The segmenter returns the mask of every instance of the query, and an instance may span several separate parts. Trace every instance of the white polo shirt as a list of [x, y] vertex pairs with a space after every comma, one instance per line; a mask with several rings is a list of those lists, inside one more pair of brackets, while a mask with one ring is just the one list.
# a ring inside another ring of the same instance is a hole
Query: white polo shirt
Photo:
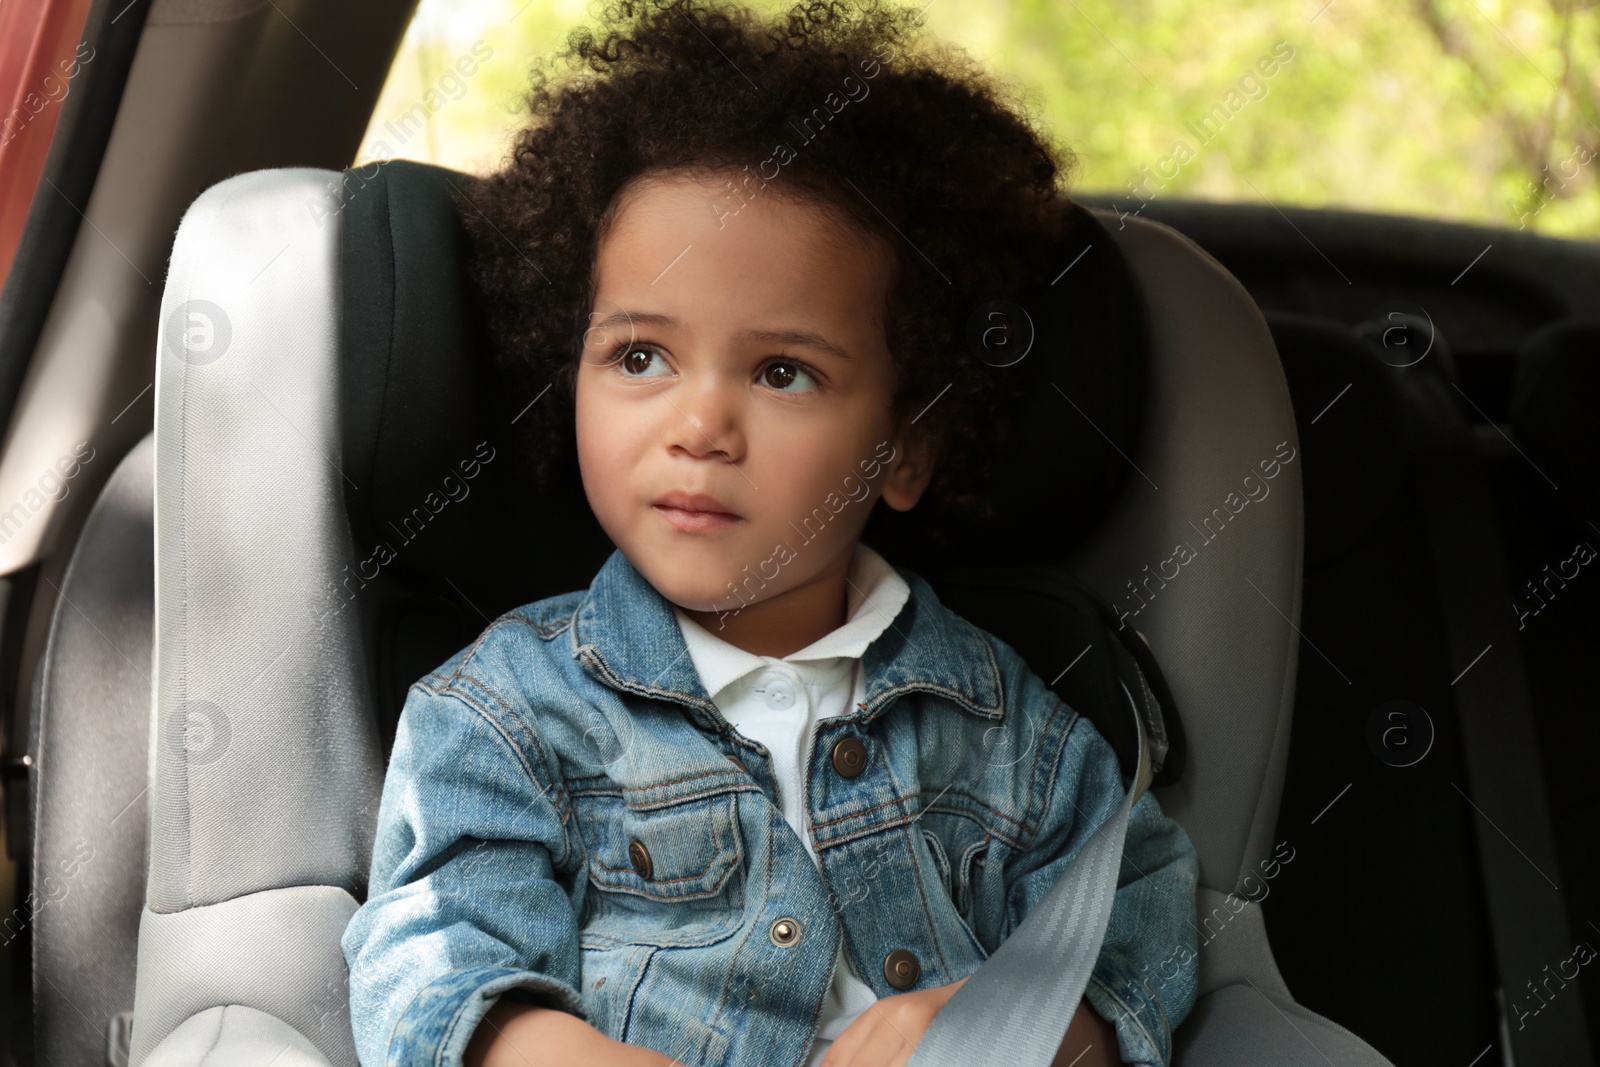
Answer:
[[[741, 734], [764, 745], [771, 754], [782, 812], [815, 864], [817, 858], [803, 819], [800, 767], [817, 720], [844, 715], [865, 698], [865, 680], [860, 658], [869, 644], [886, 630], [909, 596], [909, 586], [880, 554], [858, 541], [846, 577], [846, 623], [802, 649], [781, 659], [749, 653], [716, 636], [673, 606], [684, 640], [704, 688], [723, 715]], [[824, 1000], [819, 1030], [807, 1065], [815, 1067], [832, 1043], [877, 997], [848, 964], [841, 942], [834, 980]]]

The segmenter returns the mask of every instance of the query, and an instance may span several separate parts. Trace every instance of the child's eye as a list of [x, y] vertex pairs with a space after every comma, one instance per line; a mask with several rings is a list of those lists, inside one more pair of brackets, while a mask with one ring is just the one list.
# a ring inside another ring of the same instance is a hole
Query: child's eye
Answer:
[[[640, 378], [657, 377], [672, 373], [671, 369], [655, 349], [636, 343], [618, 345], [608, 363], [625, 376]], [[806, 364], [791, 359], [774, 359], [766, 364], [761, 373], [761, 380], [775, 390], [796, 393], [813, 391], [820, 386], [816, 376]], [[659, 369], [654, 373], [650, 372], [652, 361], [659, 362]]]
[[[661, 375], [644, 373], [650, 364], [650, 360], [660, 355], [652, 349], [635, 345], [623, 345], [616, 349], [610, 363], [626, 376], [637, 377], [653, 377]], [[662, 366], [670, 372], [663, 361]], [[635, 357], [645, 357], [642, 361]]]
[[[797, 392], [813, 391], [818, 385], [815, 377], [805, 364], [788, 359], [770, 361], [762, 371], [762, 378], [767, 384], [780, 391]], [[788, 386], [802, 380], [810, 385], [792, 389]]]

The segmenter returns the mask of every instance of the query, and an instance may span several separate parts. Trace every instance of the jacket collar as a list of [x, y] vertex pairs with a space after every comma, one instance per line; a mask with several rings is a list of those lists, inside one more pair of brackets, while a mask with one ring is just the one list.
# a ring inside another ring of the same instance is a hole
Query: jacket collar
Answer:
[[[572, 654], [600, 682], [614, 689], [676, 702], [703, 728], [723, 734], [731, 728], [703, 687], [669, 602], [629, 561], [620, 549], [616, 548], [597, 574], [571, 618]], [[919, 689], [945, 696], [971, 714], [987, 720], [1003, 721], [1003, 697], [999, 671], [991, 646], [975, 627], [943, 606], [928, 583], [916, 573], [895, 568], [909, 587], [909, 595], [885, 630], [867, 646], [862, 656], [866, 679], [865, 700], [851, 717], [872, 721], [895, 696]]]
[[672, 609], [704, 689], [724, 712], [727, 706], [721, 691], [746, 676], [766, 670], [775, 661], [789, 665], [807, 685], [830, 685], [849, 673], [871, 643], [887, 629], [909, 596], [909, 587], [891, 564], [864, 542], [856, 542], [846, 577], [844, 624], [804, 647], [779, 659], [757, 655], [737, 647], [693, 620], [675, 605]]

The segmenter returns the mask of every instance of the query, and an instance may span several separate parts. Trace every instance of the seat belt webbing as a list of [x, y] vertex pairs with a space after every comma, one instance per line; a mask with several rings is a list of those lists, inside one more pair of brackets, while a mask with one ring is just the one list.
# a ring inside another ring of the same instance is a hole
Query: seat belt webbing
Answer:
[[1572, 1067], [1593, 1067], [1581, 991], [1571, 982], [1546, 983], [1574, 948], [1559, 874], [1521, 646], [1511, 622], [1514, 598], [1504, 564], [1500, 532], [1483, 458], [1475, 448], [1439, 443], [1433, 437], [1418, 458], [1418, 489], [1429, 526], [1435, 573], [1446, 630], [1475, 828], [1512, 1055], [1517, 1065], [1563, 1064]]

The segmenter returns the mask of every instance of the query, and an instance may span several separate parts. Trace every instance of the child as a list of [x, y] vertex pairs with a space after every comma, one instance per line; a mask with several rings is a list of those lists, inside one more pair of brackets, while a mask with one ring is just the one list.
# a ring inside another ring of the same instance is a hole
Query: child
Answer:
[[[1125, 793], [1115, 754], [1090, 724], [1061, 702], [1008, 645], [946, 610], [920, 575], [898, 570], [860, 539], [872, 508], [925, 509], [930, 539], [950, 517], [982, 515], [992, 456], [1003, 453], [1016, 375], [965, 350], [971, 309], [1056, 271], [1070, 206], [1055, 186], [1062, 159], [958, 50], [920, 43], [913, 11], [803, 4], [769, 27], [744, 10], [622, 0], [602, 41], [577, 31], [570, 47], [590, 73], [553, 90], [537, 75], [511, 165], [461, 190], [509, 414], [552, 381], [559, 387], [514, 424], [537, 485], [574, 457], [590, 507], [616, 548], [589, 587], [512, 610], [410, 690], [400, 718], [380, 807], [368, 897], [344, 932], [354, 1032], [361, 1065], [903, 1067], [937, 1011], [1034, 908]], [[1131, 811], [1119, 888], [1096, 966], [1056, 1062], [1162, 1065], [1195, 995], [1195, 854], [1190, 840], [1147, 793]]]

